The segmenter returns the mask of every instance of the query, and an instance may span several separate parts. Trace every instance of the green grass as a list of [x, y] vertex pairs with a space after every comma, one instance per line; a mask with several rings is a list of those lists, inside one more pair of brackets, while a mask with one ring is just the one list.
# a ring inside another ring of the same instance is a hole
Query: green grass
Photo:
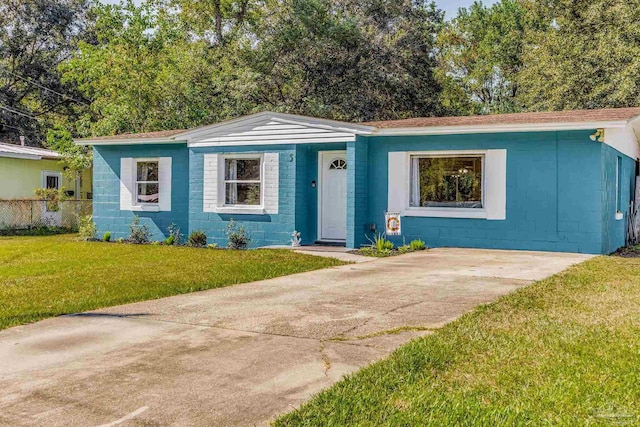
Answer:
[[387, 359], [366, 368], [338, 383], [297, 410], [278, 419], [275, 424], [279, 426], [340, 426], [344, 425], [431, 426], [565, 425], [640, 425], [640, 258], [599, 257], [480, 308], [426, 337], [415, 340], [400, 348]]
[[48, 317], [225, 286], [345, 264], [335, 259], [304, 255], [285, 250], [234, 251], [160, 246], [77, 241], [76, 235], [39, 237], [0, 237], [0, 329], [37, 321]]

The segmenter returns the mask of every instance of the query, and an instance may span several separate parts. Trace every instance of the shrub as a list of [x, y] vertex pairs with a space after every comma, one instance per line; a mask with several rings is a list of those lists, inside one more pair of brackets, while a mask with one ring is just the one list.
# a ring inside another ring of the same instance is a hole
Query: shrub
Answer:
[[410, 246], [411, 245], [402, 245], [397, 248], [399, 254], [403, 254], [411, 252], [412, 250]]
[[207, 238], [206, 234], [202, 231], [200, 230], [196, 230], [191, 233], [188, 238], [188, 245], [194, 247], [205, 247], [207, 244]]
[[80, 239], [86, 241], [90, 240], [95, 239], [95, 235], [97, 234], [97, 228], [95, 224], [92, 219], [92, 215], [88, 215], [79, 218], [79, 223], [78, 232]]
[[419, 239], [418, 239], [411, 241], [409, 245], [411, 251], [417, 251], [424, 250], [426, 249], [426, 245], [425, 242]]
[[394, 244], [388, 240], [386, 239], [385, 235], [384, 235], [380, 233], [374, 236], [373, 246], [376, 251], [381, 252], [386, 251], [390, 251], [394, 249]]
[[111, 239], [111, 233], [108, 231], [104, 233], [102, 240], [105, 242], [109, 242]]
[[375, 247], [371, 246], [367, 246], [362, 248], [358, 251], [361, 255], [373, 257], [386, 257], [394, 255], [394, 251], [389, 249], [384, 249], [380, 251], [378, 251]]
[[175, 236], [171, 234], [164, 240], [165, 245], [169, 245], [170, 246], [175, 244]]
[[117, 241], [115, 242], [120, 243], [124, 243], [124, 239], [122, 237], [115, 240]]
[[60, 210], [59, 202], [66, 199], [64, 186], [60, 189], [50, 188], [38, 188], [34, 190], [35, 195], [40, 199], [46, 201], [47, 210], [56, 212]]
[[[180, 228], [177, 224], [173, 223], [172, 222], [167, 229], [169, 233], [169, 235], [165, 241], [165, 243], [171, 245], [176, 244], [180, 244], [183, 238], [183, 234], [180, 232]], [[168, 243], [169, 240], [171, 240], [171, 243]]]
[[129, 226], [130, 234], [128, 238], [129, 241], [136, 244], [145, 244], [150, 242], [151, 232], [148, 225], [141, 225], [139, 216], [136, 215]]
[[212, 249], [218, 249], [218, 244], [214, 243], [210, 244], [209, 245], [208, 243], [207, 248]]
[[226, 233], [228, 237], [228, 248], [236, 250], [243, 250], [247, 249], [251, 241], [249, 234], [245, 230], [243, 225], [238, 226], [236, 222], [232, 218], [227, 225]]

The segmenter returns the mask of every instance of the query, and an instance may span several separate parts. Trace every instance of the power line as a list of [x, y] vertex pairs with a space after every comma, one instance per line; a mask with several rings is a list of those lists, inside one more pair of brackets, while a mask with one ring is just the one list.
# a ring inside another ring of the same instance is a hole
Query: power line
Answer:
[[58, 92], [43, 85], [37, 82], [32, 79], [22, 76], [13, 72], [9, 70], [5, 67], [2, 67], [6, 73], [10, 74], [22, 80], [32, 84], [44, 90], [46, 90], [56, 94], [62, 97], [73, 101], [80, 104], [89, 105], [89, 104], [83, 101], [78, 100], [68, 95]]
[[14, 114], [20, 115], [31, 119], [34, 120], [38, 120], [37, 117], [33, 116], [23, 112], [0, 104], [0, 109], [2, 109]]

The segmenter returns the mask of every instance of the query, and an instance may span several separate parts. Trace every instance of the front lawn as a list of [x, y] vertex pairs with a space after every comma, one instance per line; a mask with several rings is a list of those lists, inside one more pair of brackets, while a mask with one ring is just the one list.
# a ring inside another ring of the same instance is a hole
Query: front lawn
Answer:
[[0, 237], [0, 329], [36, 321], [49, 317], [138, 301], [146, 300], [248, 282], [344, 264], [336, 259], [310, 256], [284, 250], [235, 251], [147, 245], [140, 245], [94, 242], [79, 242], [74, 235], [39, 237]]
[[387, 359], [362, 370], [320, 394], [300, 409], [276, 420], [277, 426], [356, 425], [420, 426], [481, 425], [486, 426], [509, 425], [638, 425], [640, 421], [640, 259], [626, 259], [618, 257], [598, 257], [476, 310], [429, 336], [413, 341], [397, 350]]

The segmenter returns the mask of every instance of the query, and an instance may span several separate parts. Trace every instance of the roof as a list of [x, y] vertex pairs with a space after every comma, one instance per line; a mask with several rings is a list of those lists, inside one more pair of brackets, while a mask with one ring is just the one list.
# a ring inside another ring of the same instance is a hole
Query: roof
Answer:
[[60, 158], [60, 154], [55, 151], [41, 148], [4, 143], [0, 143], [0, 157], [4, 157], [26, 159], [34, 160], [47, 159], [56, 159]]
[[347, 142], [355, 139], [355, 134], [370, 134], [375, 128], [366, 125], [297, 115], [271, 112], [266, 111], [222, 122], [186, 130], [168, 130], [164, 131], [96, 137], [74, 140], [78, 145], [115, 145], [169, 143], [188, 143], [192, 146], [231, 145], [241, 140], [252, 141], [256, 144], [283, 143], [302, 141], [307, 142]]
[[565, 123], [605, 122], [618, 121], [627, 121], [640, 115], [640, 107], [633, 108], [618, 108], [591, 110], [576, 110], [552, 112], [540, 112], [486, 115], [417, 118], [400, 120], [378, 121], [363, 123], [380, 129], [434, 127], [477, 126], [510, 125]]
[[150, 132], [138, 133], [128, 133], [109, 136], [91, 137], [92, 138], [78, 139], [77, 141], [91, 140], [92, 141], [105, 141], [128, 140], [143, 140], [147, 139], [151, 140], [158, 139], [167, 139], [179, 134], [186, 132], [188, 130], [182, 129], [178, 130], [167, 130]]
[[406, 133], [445, 134], [462, 133], [575, 129], [585, 129], [599, 125], [627, 122], [640, 116], [640, 107], [632, 108], [617, 108], [590, 110], [580, 110], [483, 115], [415, 118], [398, 120], [375, 121], [356, 124], [287, 114], [264, 112], [219, 123], [186, 130], [182, 129], [139, 133], [132, 133], [77, 139], [76, 143], [84, 145], [144, 143], [167, 143], [186, 142], [194, 136], [209, 132], [218, 133], [229, 128], [237, 127], [239, 123], [249, 123], [268, 118], [286, 122], [293, 122], [309, 126], [336, 129], [353, 133], [394, 134]]

